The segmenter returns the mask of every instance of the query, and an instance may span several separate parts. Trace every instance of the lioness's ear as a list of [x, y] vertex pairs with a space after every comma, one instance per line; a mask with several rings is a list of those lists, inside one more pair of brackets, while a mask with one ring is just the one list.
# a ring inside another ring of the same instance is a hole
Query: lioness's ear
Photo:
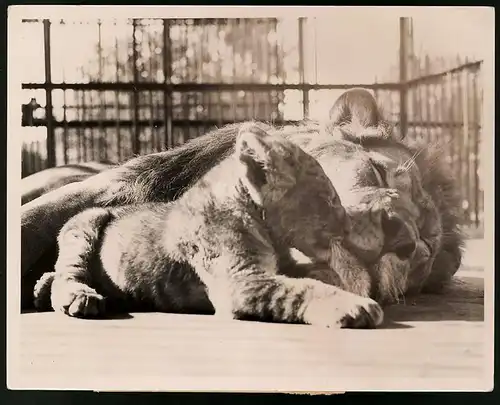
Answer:
[[266, 182], [266, 173], [269, 168], [271, 159], [270, 152], [271, 148], [268, 142], [269, 135], [255, 124], [249, 123], [242, 126], [239, 131], [236, 142], [236, 153], [239, 159], [245, 166], [247, 170], [247, 177], [251, 184], [259, 190]]
[[366, 145], [366, 140], [390, 139], [400, 141], [404, 136], [393, 129], [392, 125], [388, 124], [384, 119], [382, 110], [371, 92], [363, 88], [353, 88], [342, 93], [331, 108], [327, 131], [332, 131], [335, 126], [344, 126], [344, 130], [342, 133], [345, 139], [357, 143], [362, 142]]

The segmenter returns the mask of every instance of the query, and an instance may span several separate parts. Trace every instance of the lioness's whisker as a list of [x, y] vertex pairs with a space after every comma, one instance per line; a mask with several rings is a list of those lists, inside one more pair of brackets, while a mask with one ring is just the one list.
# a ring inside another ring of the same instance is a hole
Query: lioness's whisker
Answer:
[[409, 170], [414, 166], [416, 162], [416, 158], [424, 149], [425, 148], [421, 148], [415, 152], [410, 158], [403, 163], [402, 168], [405, 172]]

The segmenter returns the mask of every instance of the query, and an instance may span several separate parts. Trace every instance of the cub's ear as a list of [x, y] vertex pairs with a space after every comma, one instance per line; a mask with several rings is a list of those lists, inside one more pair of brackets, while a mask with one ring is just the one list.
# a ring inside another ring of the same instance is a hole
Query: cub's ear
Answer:
[[236, 155], [246, 168], [247, 172], [247, 177], [252, 186], [259, 190], [266, 182], [266, 174], [269, 169], [271, 162], [271, 148], [269, 142], [269, 135], [255, 124], [251, 123], [247, 123], [242, 125], [239, 131], [236, 142]]

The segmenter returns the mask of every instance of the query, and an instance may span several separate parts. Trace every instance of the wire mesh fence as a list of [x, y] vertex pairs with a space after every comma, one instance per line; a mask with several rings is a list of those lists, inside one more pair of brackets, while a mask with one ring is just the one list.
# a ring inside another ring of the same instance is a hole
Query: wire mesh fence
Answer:
[[235, 19], [162, 19], [106, 21], [25, 21], [25, 24], [36, 25], [43, 39], [45, 76], [22, 84], [32, 100], [23, 106], [23, 126], [47, 128], [44, 141], [26, 142], [23, 147], [23, 177], [50, 166], [87, 161], [106, 161], [121, 162], [136, 154], [150, 153], [179, 145], [217, 126], [232, 122], [255, 119], [279, 125], [296, 122], [308, 117], [319, 106], [330, 106], [342, 90], [356, 86], [372, 89], [383, 108], [386, 118], [411, 137], [422, 137], [428, 140], [441, 139], [447, 146], [446, 158], [459, 181], [463, 197], [464, 219], [473, 226], [480, 226], [482, 220], [483, 196], [478, 175], [482, 96], [479, 81], [481, 62], [432, 60], [424, 55], [416, 55], [412, 47], [412, 24], [400, 26], [400, 49], [394, 51], [396, 66], [387, 82], [319, 84], [308, 74], [311, 56], [320, 49], [310, 38], [312, 23], [306, 19], [239, 18]]

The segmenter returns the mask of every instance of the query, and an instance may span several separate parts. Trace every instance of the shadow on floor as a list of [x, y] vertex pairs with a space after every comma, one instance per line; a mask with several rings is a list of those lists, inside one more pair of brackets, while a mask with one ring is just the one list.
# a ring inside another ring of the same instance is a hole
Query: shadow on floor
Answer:
[[386, 318], [396, 322], [418, 322], [447, 321], [459, 321], [480, 322], [484, 322], [484, 279], [477, 277], [463, 277], [457, 280], [440, 294], [423, 294], [415, 298], [409, 299], [404, 303], [387, 307], [385, 311]]
[[[109, 313], [103, 316], [96, 318], [80, 318], [83, 320], [87, 319], [94, 320], [118, 320], [129, 319], [133, 319], [134, 317], [133, 315], [129, 313], [124, 312], [122, 313]], [[28, 310], [24, 310], [20, 313], [25, 314], [26, 314], [54, 312], [55, 311], [44, 311]]]
[[396, 322], [392, 319], [388, 319], [387, 315], [382, 325], [376, 328], [379, 329], [394, 330], [399, 329], [409, 329], [414, 328], [414, 326], [398, 322]]

